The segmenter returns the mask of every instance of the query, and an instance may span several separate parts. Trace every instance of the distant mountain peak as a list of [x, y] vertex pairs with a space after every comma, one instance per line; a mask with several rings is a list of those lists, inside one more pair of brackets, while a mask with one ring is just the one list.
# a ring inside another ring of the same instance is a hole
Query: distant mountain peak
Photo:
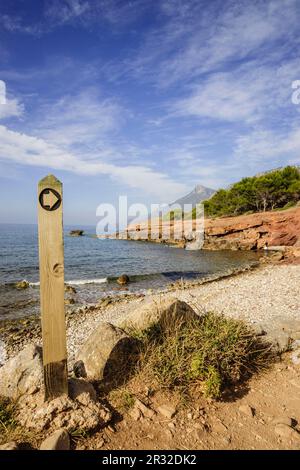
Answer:
[[185, 204], [191, 204], [194, 206], [199, 203], [209, 198], [216, 192], [214, 189], [206, 187], [200, 184], [197, 184], [191, 192], [184, 196], [176, 200], [173, 204], [179, 204], [182, 206]]

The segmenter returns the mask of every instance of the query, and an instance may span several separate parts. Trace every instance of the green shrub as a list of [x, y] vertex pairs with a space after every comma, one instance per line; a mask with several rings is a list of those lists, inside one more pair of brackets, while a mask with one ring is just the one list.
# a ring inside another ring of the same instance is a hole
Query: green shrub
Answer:
[[140, 366], [146, 374], [154, 377], [161, 386], [170, 389], [176, 388], [186, 393], [191, 385], [199, 384], [205, 395], [214, 398], [219, 398], [225, 386], [247, 379], [251, 374], [267, 367], [273, 357], [270, 346], [257, 337], [248, 325], [239, 320], [231, 319], [215, 313], [207, 313], [185, 323], [180, 322], [175, 325], [156, 325], [139, 335], [142, 345], [142, 352]]

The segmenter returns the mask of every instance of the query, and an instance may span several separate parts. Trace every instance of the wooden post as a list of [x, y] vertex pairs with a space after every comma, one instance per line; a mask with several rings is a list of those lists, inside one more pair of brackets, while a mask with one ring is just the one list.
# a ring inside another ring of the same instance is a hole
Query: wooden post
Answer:
[[39, 243], [40, 283], [40, 293], [43, 351], [44, 380], [45, 388], [45, 400], [52, 399], [68, 392], [67, 371], [67, 354], [64, 297], [64, 261], [63, 238], [62, 201], [62, 184], [55, 176], [49, 175], [39, 182], [38, 189], [38, 221]]

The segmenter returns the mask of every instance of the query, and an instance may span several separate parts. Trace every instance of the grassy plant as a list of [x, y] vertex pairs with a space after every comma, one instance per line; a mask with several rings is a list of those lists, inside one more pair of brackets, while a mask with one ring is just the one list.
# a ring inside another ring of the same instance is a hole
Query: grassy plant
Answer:
[[88, 438], [88, 433], [86, 430], [79, 428], [73, 428], [68, 431], [70, 436], [72, 437], [70, 438], [74, 440], [78, 440], [85, 439], [87, 436]]
[[136, 333], [142, 344], [142, 350], [140, 368], [155, 378], [161, 386], [171, 389], [180, 388], [185, 394], [191, 385], [196, 384], [200, 385], [205, 395], [214, 398], [219, 398], [225, 386], [236, 383], [247, 378], [253, 373], [266, 368], [269, 364], [273, 356], [269, 345], [264, 343], [244, 322], [213, 313], [207, 313], [187, 322], [179, 322], [171, 327], [167, 325], [156, 325], [143, 332]]
[[133, 407], [135, 402], [135, 399], [132, 393], [128, 390], [124, 388], [117, 388], [119, 389], [112, 390], [109, 395], [109, 400], [118, 410], [123, 411], [127, 411]]
[[15, 427], [16, 423], [14, 418], [15, 406], [10, 400], [6, 398], [0, 397], [0, 426], [1, 434], [6, 433], [10, 430]]

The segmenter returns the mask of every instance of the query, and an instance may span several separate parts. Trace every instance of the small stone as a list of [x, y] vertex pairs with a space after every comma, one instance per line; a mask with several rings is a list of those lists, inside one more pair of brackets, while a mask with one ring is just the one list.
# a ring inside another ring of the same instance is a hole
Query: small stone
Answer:
[[9, 451], [18, 450], [18, 444], [16, 442], [12, 441], [7, 443], [6, 443], [2, 445], [0, 445], [0, 451], [4, 451], [7, 450]]
[[68, 432], [64, 429], [61, 429], [56, 431], [43, 441], [40, 447], [40, 450], [69, 450], [70, 448], [70, 441]]
[[262, 336], [266, 334], [266, 332], [262, 325], [257, 323], [256, 323], [252, 325], [251, 326], [251, 327], [254, 332], [256, 336]]
[[103, 438], [101, 438], [97, 444], [97, 448], [99, 449], [103, 447], [105, 444], [105, 442]]
[[124, 274], [122, 275], [117, 279], [117, 283], [121, 285], [125, 285], [128, 284], [130, 280], [128, 275]]
[[66, 286], [65, 284], [65, 292], [66, 292], [70, 293], [75, 294], [77, 293], [76, 289], [72, 286], [67, 284]]
[[172, 419], [176, 413], [176, 409], [170, 405], [166, 404], [163, 404], [157, 408], [158, 412], [168, 419]]
[[188, 414], [187, 412], [187, 419], [191, 420], [192, 418], [193, 420], [193, 415], [190, 411]]
[[300, 364], [300, 349], [296, 349], [298, 350], [293, 351], [291, 355], [291, 360], [293, 364], [298, 365]]
[[88, 394], [88, 398], [95, 402], [96, 402], [97, 398], [96, 391], [93, 385], [83, 379], [80, 379], [72, 378], [68, 380], [69, 394], [70, 398], [74, 400], [76, 400], [83, 404], [87, 404], [86, 403], [85, 397], [86, 398], [85, 394]]
[[168, 427], [171, 429], [175, 429], [176, 427], [175, 423], [171, 422], [169, 424], [168, 422]]
[[246, 404], [244, 405], [239, 406], [239, 411], [246, 415], [247, 416], [253, 418], [255, 414], [255, 410], [250, 406]]
[[136, 399], [135, 406], [136, 407], [139, 409], [144, 417], [151, 419], [156, 415], [155, 411], [148, 407], [138, 399]]
[[142, 416], [141, 410], [139, 408], [135, 407], [133, 408], [129, 411], [129, 415], [136, 421], [138, 421]]
[[225, 445], [229, 445], [231, 442], [231, 437], [229, 436], [230, 437], [225, 437], [224, 436], [223, 441]]
[[112, 303], [111, 299], [104, 299], [101, 303], [101, 307], [105, 307]]
[[277, 424], [275, 427], [275, 433], [280, 437], [286, 439], [296, 440], [300, 442], [300, 432], [299, 434], [296, 430], [289, 426], [285, 424]]
[[219, 433], [223, 433], [227, 431], [227, 427], [221, 422], [223, 421], [219, 421], [220, 420], [216, 421], [216, 422], [213, 427], [213, 430]]

